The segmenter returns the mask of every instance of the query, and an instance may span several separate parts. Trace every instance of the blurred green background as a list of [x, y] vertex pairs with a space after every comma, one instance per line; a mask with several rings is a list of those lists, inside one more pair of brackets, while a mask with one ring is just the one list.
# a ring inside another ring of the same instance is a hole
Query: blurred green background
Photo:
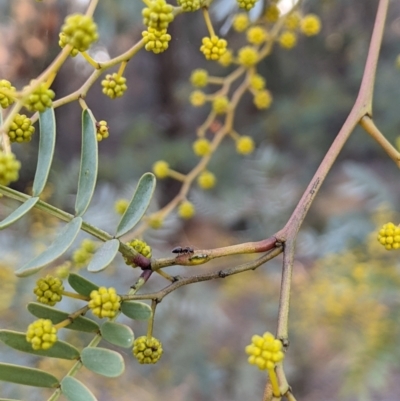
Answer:
[[[378, 227], [389, 220], [398, 223], [399, 169], [367, 134], [357, 127], [331, 171], [307, 217], [298, 238], [290, 328], [291, 345], [285, 361], [286, 374], [298, 400], [399, 400], [399, 313], [400, 267], [398, 253], [385, 251], [375, 239]], [[252, 135], [258, 147], [253, 154], [244, 158], [235, 152], [233, 141], [225, 140], [209, 166], [219, 183], [208, 193], [194, 187], [189, 197], [198, 211], [193, 220], [184, 223], [173, 213], [162, 229], [146, 231], [145, 238], [153, 247], [153, 257], [167, 256], [175, 245], [205, 249], [264, 239], [283, 227], [344, 121], [357, 96], [378, 1], [312, 0], [303, 3], [302, 10], [320, 15], [323, 28], [318, 37], [300, 39], [298, 45], [290, 51], [277, 47], [258, 67], [275, 99], [269, 111], [256, 111], [249, 94], [241, 100], [234, 126], [241, 135]], [[122, 350], [128, 371], [119, 379], [104, 379], [82, 369], [78, 376], [101, 400], [170, 400], [217, 401], [261, 400], [266, 376], [246, 362], [245, 347], [254, 333], [275, 332], [280, 284], [280, 257], [257, 270], [222, 280], [184, 287], [166, 297], [157, 310], [154, 335], [162, 341], [165, 354], [156, 366], [140, 366], [128, 350]], [[211, 75], [224, 76], [231, 70], [205, 60], [199, 49], [206, 27], [200, 12], [178, 16], [169, 28], [172, 38], [168, 51], [159, 55], [142, 51], [129, 62], [125, 73], [128, 89], [124, 97], [113, 101], [101, 94], [100, 81], [93, 86], [85, 100], [98, 120], [107, 119], [111, 136], [99, 144], [100, 160], [98, 188], [85, 220], [111, 232], [119, 220], [113, 205], [116, 200], [130, 197], [137, 181], [159, 158], [168, 161], [173, 168], [186, 174], [196, 164], [191, 145], [195, 138], [195, 130], [207, 116], [207, 107], [196, 109], [189, 104], [191, 70], [204, 67]], [[84, 11], [88, 1], [66, 1], [0, 0], [0, 75], [19, 89], [40, 73], [59, 52], [58, 33], [66, 14]], [[33, 300], [34, 278], [14, 279], [13, 271], [50, 243], [60, 223], [36, 211], [0, 234], [0, 327], [23, 331], [32, 320], [24, 305]], [[400, 134], [400, 72], [394, 65], [400, 50], [400, 2], [391, 1], [377, 75], [374, 99], [374, 120], [392, 144]], [[81, 108], [77, 102], [56, 109], [57, 127], [56, 157], [47, 201], [69, 212], [73, 207], [79, 168]], [[95, 14], [101, 38], [91, 51], [96, 59], [119, 56], [141, 38], [141, 1], [101, 0]], [[66, 62], [52, 86], [58, 99], [81, 87], [92, 70], [80, 56]], [[233, 0], [218, 0], [210, 9], [215, 27], [235, 50], [246, 42], [244, 36], [229, 29], [232, 16], [236, 11]], [[15, 352], [0, 344], [1, 361], [43, 368], [62, 378], [70, 362], [43, 360]], [[12, 147], [23, 165], [20, 179], [13, 187], [25, 192], [31, 183], [36, 166], [37, 134], [31, 143]], [[139, 273], [124, 265], [121, 257], [107, 272], [89, 278], [97, 283], [115, 286], [123, 294]], [[52, 393], [0, 382], [0, 397], [30, 400], [44, 400]], [[173, 198], [179, 189], [177, 181], [159, 181], [151, 210], [155, 211]], [[196, 268], [167, 268], [170, 274], [192, 274], [240, 264], [245, 258], [232, 257]], [[65, 339], [81, 347], [91, 340], [65, 330]], [[7, 216], [17, 203], [0, 198], [0, 218]], [[154, 276], [145, 289], [146, 293], [161, 288], [166, 282]], [[60, 309], [76, 309], [80, 303], [63, 299]], [[144, 334], [147, 326], [135, 323], [132, 327], [137, 337]]]

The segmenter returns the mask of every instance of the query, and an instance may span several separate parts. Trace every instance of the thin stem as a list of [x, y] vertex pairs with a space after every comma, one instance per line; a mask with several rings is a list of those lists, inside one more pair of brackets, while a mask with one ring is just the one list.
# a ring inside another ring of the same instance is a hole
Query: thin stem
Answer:
[[206, 7], [202, 7], [204, 8], [202, 9], [205, 22], [209, 33], [211, 38], [215, 36], [215, 33], [212, 24], [209, 14], [208, 10]]
[[152, 312], [152, 315], [148, 325], [147, 332], [147, 338], [149, 338], [149, 340], [152, 336], [154, 323], [155, 315], [155, 314], [157, 303], [155, 300], [152, 300], [151, 308]]
[[368, 133], [377, 141], [389, 156], [396, 164], [400, 169], [400, 154], [393, 146], [385, 137], [376, 126], [374, 122], [370, 116], [366, 115], [361, 119], [360, 124], [364, 129]]

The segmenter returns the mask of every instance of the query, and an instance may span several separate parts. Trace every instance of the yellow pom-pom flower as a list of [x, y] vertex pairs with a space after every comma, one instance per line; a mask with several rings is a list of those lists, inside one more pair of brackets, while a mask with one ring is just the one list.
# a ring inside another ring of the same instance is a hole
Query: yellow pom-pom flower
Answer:
[[147, 221], [148, 221], [148, 225], [153, 229], [159, 229], [163, 226], [164, 222], [163, 218], [156, 215], [156, 214], [154, 215], [149, 215]]
[[75, 266], [75, 267], [80, 268], [84, 267], [86, 265], [90, 262], [93, 257], [94, 253], [96, 249], [96, 245], [92, 240], [88, 239], [84, 239], [81, 244], [79, 248], [75, 250], [72, 256], [72, 260]]
[[[52, 99], [56, 96], [53, 90], [47, 88], [47, 86], [45, 83], [41, 83], [28, 97], [25, 102], [24, 106], [30, 111], [36, 111], [43, 112], [47, 108], [52, 107]], [[31, 85], [34, 84], [34, 81], [31, 81]], [[29, 87], [25, 87], [24, 90], [28, 88]]]
[[239, 8], [250, 11], [254, 6], [255, 4], [258, 0], [237, 0], [237, 1]]
[[148, 30], [142, 32], [142, 36], [144, 40], [145, 46], [145, 51], [151, 51], [156, 54], [161, 53], [168, 49], [169, 45], [168, 43], [171, 39], [171, 35], [167, 33], [166, 28], [158, 30], [149, 26]]
[[19, 177], [19, 172], [21, 164], [15, 157], [14, 153], [7, 153], [7, 154], [0, 150], [0, 185], [8, 186], [12, 182], [17, 181]]
[[383, 225], [378, 234], [378, 239], [379, 243], [383, 245], [387, 250], [400, 249], [400, 227], [391, 222], [390, 222]]
[[199, 107], [203, 106], [206, 101], [206, 97], [205, 93], [199, 90], [195, 90], [197, 91], [193, 91], [190, 96], [190, 103], [195, 107]]
[[185, 219], [189, 219], [193, 217], [195, 215], [196, 209], [195, 211], [195, 206], [191, 202], [186, 200], [186, 201], [181, 202], [178, 208], [178, 214], [181, 218]]
[[300, 25], [301, 17], [299, 13], [297, 12], [291, 12], [287, 17], [285, 21], [285, 27], [290, 30], [296, 30]]
[[228, 49], [227, 50], [223, 55], [222, 55], [218, 61], [218, 63], [224, 67], [227, 67], [231, 65], [233, 61], [233, 54], [232, 50]]
[[[8, 80], [3, 79], [1, 80], [0, 81], [0, 107], [5, 108], [9, 107], [9, 106], [15, 102], [15, 99], [11, 96], [11, 93], [16, 91], [16, 88], [13, 86], [11, 84]], [[1, 89], [4, 89], [10, 94], [8, 95], [1, 92]]]
[[57, 329], [53, 325], [50, 319], [39, 319], [34, 322], [28, 326], [26, 337], [27, 342], [31, 343], [33, 350], [46, 350], [52, 347], [57, 340]]
[[[131, 241], [126, 243], [126, 244], [145, 257], [150, 258], [151, 258], [152, 254], [152, 250], [150, 246], [144, 241], [137, 239], [135, 239]], [[123, 256], [126, 264], [133, 267], [137, 267], [137, 266], [134, 262], [130, 261], [127, 257]]]
[[159, 31], [163, 29], [167, 29], [169, 24], [173, 21], [174, 17], [173, 12], [173, 5], [167, 4], [165, 0], [154, 0], [149, 2], [149, 7], [147, 7], [142, 10], [143, 22], [147, 27], [155, 29]]
[[35, 287], [33, 291], [37, 297], [37, 301], [41, 303], [53, 306], [58, 302], [62, 300], [62, 295], [64, 288], [62, 282], [59, 278], [51, 276], [52, 275], [47, 275], [46, 277], [38, 279]]
[[126, 199], [118, 199], [114, 204], [114, 209], [119, 215], [123, 215], [125, 212], [129, 204], [129, 201]]
[[206, 189], [210, 189], [214, 187], [216, 183], [216, 178], [214, 174], [209, 171], [205, 170], [198, 176], [197, 181], [198, 184], [201, 188]]
[[248, 42], [255, 45], [259, 45], [265, 42], [268, 37], [268, 34], [266, 30], [262, 27], [258, 26], [255, 26], [248, 29], [246, 34]]
[[62, 49], [68, 44], [72, 45], [71, 55], [72, 57], [76, 56], [79, 52], [84, 52], [89, 49], [89, 48], [93, 42], [97, 41], [98, 37], [97, 27], [92, 17], [81, 14], [74, 14], [66, 17], [64, 24], [61, 28], [61, 32], [59, 35], [59, 44]]
[[212, 107], [213, 111], [217, 114], [224, 114], [228, 111], [230, 103], [229, 104], [229, 99], [225, 96], [219, 96], [215, 98], [212, 103]]
[[211, 144], [208, 140], [204, 138], [200, 138], [193, 143], [193, 150], [196, 155], [201, 157], [210, 154], [211, 150]]
[[282, 342], [277, 339], [270, 333], [266, 331], [262, 337], [258, 335], [254, 335], [251, 340], [251, 344], [245, 347], [245, 352], [249, 355], [248, 362], [253, 365], [255, 365], [261, 370], [270, 370], [274, 369], [275, 365], [284, 359], [284, 354], [282, 350]]
[[317, 35], [320, 31], [321, 27], [321, 23], [319, 18], [317, 15], [313, 14], [307, 14], [301, 21], [301, 31], [307, 36], [312, 36]]
[[245, 46], [240, 49], [238, 53], [238, 62], [245, 67], [249, 67], [248, 68], [253, 66], [257, 63], [258, 59], [258, 53], [256, 49], [250, 46]]
[[255, 74], [251, 76], [249, 82], [251, 88], [257, 91], [263, 90], [266, 84], [265, 78], [258, 74]]
[[96, 122], [96, 137], [98, 142], [99, 142], [109, 137], [109, 129], [106, 121], [104, 120], [100, 120], [102, 121]]
[[249, 154], [253, 152], [255, 147], [254, 142], [252, 138], [248, 136], [241, 136], [236, 142], [236, 149], [238, 153], [245, 155]]
[[201, 7], [201, 3], [200, 0], [177, 0], [178, 5], [180, 5], [185, 12], [192, 12], [197, 10]]
[[253, 102], [255, 106], [259, 109], [265, 109], [269, 108], [272, 102], [272, 96], [269, 90], [261, 90], [256, 93], [253, 99]]
[[153, 172], [157, 178], [162, 179], [168, 177], [169, 171], [169, 164], [166, 162], [162, 160], [161, 160], [154, 163], [152, 168]]
[[153, 364], [157, 362], [161, 357], [163, 352], [162, 343], [157, 339], [153, 337], [142, 336], [135, 339], [133, 348], [132, 352], [136, 359], [142, 364]]
[[268, 22], [277, 22], [280, 16], [280, 11], [279, 7], [275, 4], [271, 4], [266, 10], [265, 13], [265, 17]]
[[279, 42], [280, 46], [286, 49], [290, 49], [294, 47], [295, 46], [297, 42], [297, 38], [296, 34], [291, 31], [285, 31], [280, 35], [279, 40]]
[[238, 13], [240, 14], [236, 14], [233, 20], [233, 26], [234, 30], [238, 32], [242, 32], [246, 30], [248, 27], [250, 23], [247, 13]]
[[208, 83], [208, 73], [206, 70], [202, 69], [197, 69], [193, 71], [190, 78], [190, 82], [191, 82], [193, 86], [198, 87], [203, 87], [207, 85]]
[[111, 74], [107, 74], [104, 80], [100, 81], [103, 88], [102, 91], [104, 94], [112, 99], [123, 96], [124, 93], [127, 89], [126, 78], [117, 74], [119, 73], [115, 73]]
[[31, 142], [32, 135], [35, 131], [35, 128], [33, 127], [31, 119], [24, 114], [16, 114], [10, 126], [8, 133], [7, 133], [9, 137], [11, 142], [16, 142], [20, 143], [25, 142]]
[[88, 304], [89, 308], [91, 309], [92, 313], [100, 318], [110, 318], [114, 317], [120, 308], [120, 296], [116, 294], [116, 290], [112, 287], [108, 288], [104, 287], [101, 287], [97, 290], [93, 290], [90, 294], [90, 300]]
[[226, 52], [227, 48], [227, 42], [225, 39], [221, 39], [217, 36], [210, 37], [204, 37], [202, 40], [202, 45], [199, 50], [203, 53], [207, 60], [215, 60], [215, 61], [219, 60], [222, 55]]

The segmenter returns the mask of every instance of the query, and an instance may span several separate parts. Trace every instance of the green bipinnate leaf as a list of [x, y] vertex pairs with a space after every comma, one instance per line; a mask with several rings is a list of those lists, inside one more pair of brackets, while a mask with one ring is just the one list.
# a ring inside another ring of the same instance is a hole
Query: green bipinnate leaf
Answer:
[[81, 161], [79, 177], [77, 194], [75, 206], [75, 211], [77, 216], [82, 216], [88, 208], [93, 195], [97, 179], [98, 165], [98, 148], [97, 144], [95, 119], [92, 113], [89, 109], [84, 109], [82, 115], [82, 138]]
[[152, 314], [152, 312], [150, 306], [142, 302], [134, 301], [124, 301], [121, 305], [121, 310], [123, 314], [124, 314], [130, 318], [136, 320], [147, 320], [151, 318]]
[[68, 281], [72, 288], [79, 294], [89, 297], [91, 292], [94, 290], [98, 290], [99, 287], [95, 284], [79, 275], [74, 273], [70, 273], [68, 277]]
[[[29, 303], [27, 307], [28, 311], [37, 318], [50, 319], [54, 325], [68, 318], [68, 313], [55, 309], [55, 308], [40, 304], [41, 303]], [[98, 332], [99, 328], [98, 324], [96, 322], [85, 317], [79, 316], [72, 323], [65, 327], [66, 329], [70, 329], [78, 331], [87, 332]]]
[[45, 111], [39, 114], [40, 136], [37, 167], [33, 184], [32, 193], [35, 197], [40, 195], [44, 189], [47, 181], [54, 154], [55, 141], [56, 137], [55, 119], [54, 110], [53, 108], [47, 108]]
[[0, 223], [0, 229], [3, 229], [9, 226], [17, 221], [30, 211], [39, 200], [39, 198], [37, 197], [32, 197], [22, 204], [7, 217], [2, 221]]
[[73, 377], [67, 375], [61, 382], [61, 392], [67, 400], [72, 401], [97, 401], [96, 397], [92, 393], [85, 385]]
[[134, 334], [131, 328], [123, 324], [107, 321], [102, 324], [101, 329], [100, 328], [103, 339], [113, 344], [124, 348], [128, 348], [132, 347], [134, 339]]
[[87, 267], [88, 271], [93, 272], [99, 272], [105, 269], [114, 259], [118, 251], [120, 243], [119, 239], [113, 239], [106, 242], [98, 249]]
[[82, 350], [81, 355], [81, 360], [84, 366], [90, 370], [100, 375], [108, 377], [117, 377], [121, 375], [124, 371], [125, 367], [123, 358], [118, 352], [102, 348], [94, 347], [87, 347]]
[[29, 353], [37, 355], [70, 360], [78, 359], [80, 354], [77, 348], [63, 341], [57, 341], [50, 349], [46, 350], [33, 350], [32, 345], [26, 341], [26, 333], [17, 332], [8, 330], [0, 330], [0, 340], [10, 347], [20, 351]]
[[70, 246], [78, 234], [82, 224], [82, 219], [78, 217], [70, 221], [59, 233], [52, 244], [42, 253], [16, 271], [16, 276], [23, 277], [33, 274], [62, 255]]
[[155, 188], [156, 182], [155, 176], [151, 173], [145, 173], [140, 179], [135, 192], [131, 201], [124, 214], [121, 219], [117, 228], [116, 237], [120, 237], [125, 234], [133, 228], [141, 219], [145, 213], [150, 203]]
[[0, 381], [10, 382], [25, 385], [37, 387], [54, 388], [59, 385], [57, 378], [50, 374], [39, 369], [29, 368], [17, 365], [2, 363], [0, 363]]

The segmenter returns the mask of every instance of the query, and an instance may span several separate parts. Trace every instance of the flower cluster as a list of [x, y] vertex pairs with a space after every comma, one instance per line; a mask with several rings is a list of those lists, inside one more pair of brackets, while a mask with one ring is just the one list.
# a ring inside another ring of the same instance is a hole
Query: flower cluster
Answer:
[[104, 287], [101, 287], [97, 290], [93, 290], [90, 294], [90, 300], [88, 304], [89, 307], [92, 311], [92, 313], [100, 318], [110, 318], [114, 317], [120, 308], [120, 296], [116, 294], [116, 290], [112, 287], [108, 288]]
[[11, 142], [18, 142], [18, 143], [31, 141], [32, 135], [35, 131], [35, 129], [32, 124], [32, 120], [23, 114], [16, 114], [13, 120], [7, 133], [9, 137]]
[[200, 8], [201, 4], [201, 1], [199, 0], [177, 0], [178, 5], [180, 5], [185, 12], [191, 12], [196, 11]]
[[391, 222], [390, 222], [383, 225], [378, 234], [378, 239], [379, 243], [383, 245], [387, 250], [400, 249], [400, 227]]
[[249, 11], [250, 10], [254, 7], [255, 3], [259, 0], [237, 0], [237, 1], [239, 8]]
[[204, 37], [202, 40], [202, 45], [199, 50], [203, 53], [207, 60], [219, 60], [222, 55], [226, 52], [227, 48], [227, 42], [225, 39], [221, 39], [217, 36], [210, 37]]
[[196, 212], [195, 207], [190, 201], [184, 200], [186, 201], [181, 202], [178, 208], [178, 214], [181, 218], [185, 219], [189, 219], [193, 217], [194, 216]]
[[12, 182], [18, 180], [19, 176], [19, 171], [21, 164], [15, 157], [14, 153], [7, 153], [7, 154], [0, 150], [0, 185], [8, 186]]
[[[152, 250], [150, 246], [144, 241], [137, 239], [130, 241], [125, 244], [129, 246], [142, 255], [148, 258], [151, 258], [152, 254]], [[137, 267], [135, 263], [130, 261], [124, 256], [125, 263], [133, 267]]]
[[144, 38], [145, 48], [147, 51], [151, 51], [156, 54], [161, 53], [168, 49], [168, 43], [171, 39], [171, 35], [168, 34], [166, 28], [158, 30], [149, 26], [148, 30], [142, 32], [143, 40]]
[[115, 211], [119, 214], [122, 215], [124, 214], [129, 204], [129, 201], [125, 199], [119, 199], [115, 202], [114, 207]]
[[251, 344], [245, 347], [245, 351], [249, 356], [248, 361], [249, 363], [257, 366], [261, 370], [273, 370], [276, 364], [284, 359], [284, 354], [282, 351], [282, 342], [274, 337], [270, 332], [265, 332], [262, 337], [258, 335], [254, 335], [251, 340]]
[[97, 26], [91, 17], [79, 13], [67, 16], [59, 34], [59, 44], [62, 49], [68, 44], [72, 46], [71, 55], [73, 58], [80, 52], [84, 52], [88, 50], [92, 43], [98, 40]]
[[[52, 101], [55, 96], [54, 90], [49, 89], [45, 83], [40, 83], [37, 87], [28, 97], [24, 105], [29, 111], [36, 111], [43, 112], [47, 108], [52, 107]], [[35, 85], [35, 81], [31, 81], [30, 85]], [[29, 88], [28, 86], [23, 89]]]
[[13, 97], [9, 95], [2, 93], [1, 90], [4, 89], [8, 92], [11, 93], [16, 91], [16, 88], [13, 86], [11, 84], [8, 80], [4, 79], [0, 80], [0, 107], [5, 108], [9, 107], [15, 101]]
[[31, 343], [33, 350], [46, 350], [52, 347], [57, 340], [57, 329], [53, 325], [50, 319], [38, 319], [38, 320], [29, 325], [27, 330], [26, 337], [27, 342]]
[[137, 338], [134, 342], [133, 350], [133, 354], [138, 361], [142, 364], [153, 364], [157, 362], [161, 358], [163, 351], [162, 345], [160, 341], [153, 337], [142, 336]]
[[158, 178], [162, 179], [167, 177], [169, 172], [169, 164], [166, 162], [162, 160], [158, 161], [153, 164], [153, 172], [157, 178]]
[[127, 89], [126, 78], [117, 74], [119, 73], [114, 73], [112, 74], [107, 74], [104, 80], [102, 80], [101, 84], [103, 88], [102, 91], [104, 94], [112, 99], [123, 96], [124, 93]]
[[158, 31], [168, 28], [169, 23], [173, 21], [174, 17], [173, 12], [173, 6], [168, 4], [167, 4], [165, 0], [154, 0], [150, 2], [149, 8], [148, 6], [142, 10], [143, 22], [147, 27], [152, 28]]
[[96, 137], [99, 142], [109, 137], [109, 128], [106, 121], [104, 120], [100, 120], [102, 121], [96, 122]]
[[72, 260], [76, 267], [80, 268], [88, 264], [93, 257], [94, 253], [96, 249], [96, 245], [95, 242], [89, 239], [84, 239], [81, 244], [79, 248], [75, 250], [72, 256]]
[[53, 306], [62, 299], [62, 295], [64, 288], [62, 282], [59, 278], [51, 276], [52, 275], [47, 275], [46, 277], [38, 279], [35, 287], [33, 291], [37, 297], [37, 301], [41, 303]]

